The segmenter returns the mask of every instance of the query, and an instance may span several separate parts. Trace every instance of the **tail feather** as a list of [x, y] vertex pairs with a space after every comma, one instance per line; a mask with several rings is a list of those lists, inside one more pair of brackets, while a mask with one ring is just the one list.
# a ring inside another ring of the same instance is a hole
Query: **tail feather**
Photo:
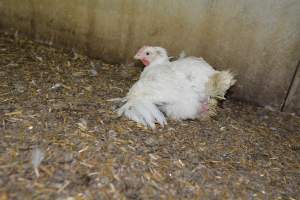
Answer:
[[225, 99], [225, 97], [224, 97], [227, 91], [231, 86], [235, 84], [236, 80], [234, 79], [234, 75], [229, 71], [220, 71], [222, 72], [218, 72], [211, 76], [209, 80], [206, 84], [206, 91], [207, 95], [213, 98], [221, 99]]
[[182, 51], [179, 56], [179, 59], [185, 58], [186, 56], [186, 55], [185, 51]]
[[130, 100], [125, 103], [118, 111], [119, 116], [124, 115], [130, 119], [139, 123], [143, 124], [144, 126], [148, 126], [152, 128], [153, 129], [155, 129], [155, 123], [159, 123], [162, 127], [163, 126], [167, 124], [164, 114], [160, 111], [156, 105], [143, 99], [136, 99], [134, 100]]

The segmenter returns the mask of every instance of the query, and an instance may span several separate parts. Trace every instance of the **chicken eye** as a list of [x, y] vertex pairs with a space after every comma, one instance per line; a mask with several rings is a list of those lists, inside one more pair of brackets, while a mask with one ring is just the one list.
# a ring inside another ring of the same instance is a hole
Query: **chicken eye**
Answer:
[[150, 53], [148, 52], [146, 52], [146, 55], [150, 55]]

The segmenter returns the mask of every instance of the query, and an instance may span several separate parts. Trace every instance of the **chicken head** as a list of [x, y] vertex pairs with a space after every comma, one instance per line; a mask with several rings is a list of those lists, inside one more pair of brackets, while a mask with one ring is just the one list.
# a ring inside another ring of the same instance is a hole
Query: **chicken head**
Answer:
[[146, 67], [154, 63], [158, 64], [165, 61], [168, 61], [168, 57], [167, 52], [164, 48], [160, 47], [147, 46], [143, 46], [136, 54], [134, 57], [134, 59], [141, 60], [141, 61], [145, 66]]

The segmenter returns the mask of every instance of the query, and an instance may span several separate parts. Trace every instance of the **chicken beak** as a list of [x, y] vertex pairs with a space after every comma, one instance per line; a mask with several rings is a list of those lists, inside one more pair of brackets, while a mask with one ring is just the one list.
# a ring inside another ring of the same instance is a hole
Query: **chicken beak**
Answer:
[[134, 56], [134, 59], [138, 60], [142, 59], [141, 55], [137, 54]]
[[134, 57], [134, 59], [139, 60], [145, 65], [145, 67], [149, 65], [150, 63], [148, 60], [139, 54], [136, 54]]

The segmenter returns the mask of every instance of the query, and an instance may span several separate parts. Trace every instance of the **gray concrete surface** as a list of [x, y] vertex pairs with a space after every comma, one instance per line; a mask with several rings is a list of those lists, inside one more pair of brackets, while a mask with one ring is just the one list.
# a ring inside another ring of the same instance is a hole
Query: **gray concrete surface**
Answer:
[[[201, 56], [218, 69], [231, 69], [237, 74], [238, 82], [233, 91], [233, 96], [242, 100], [253, 102], [262, 105], [268, 105], [278, 109], [282, 106], [287, 95], [288, 89], [300, 55], [300, 0], [250, 0], [229, 0], [225, 1], [209, 0], [190, 0], [186, 1], [176, 0], [85, 0], [0, 0], [0, 26], [2, 30], [13, 31], [18, 30], [38, 40], [69, 48], [75, 48], [79, 51], [111, 62], [130, 62], [132, 57], [139, 47], [145, 44], [150, 45], [160, 45], [168, 49], [172, 55], [178, 55], [182, 49], [190, 55]], [[299, 96], [294, 101], [300, 101]], [[294, 110], [293, 105], [288, 110]]]

